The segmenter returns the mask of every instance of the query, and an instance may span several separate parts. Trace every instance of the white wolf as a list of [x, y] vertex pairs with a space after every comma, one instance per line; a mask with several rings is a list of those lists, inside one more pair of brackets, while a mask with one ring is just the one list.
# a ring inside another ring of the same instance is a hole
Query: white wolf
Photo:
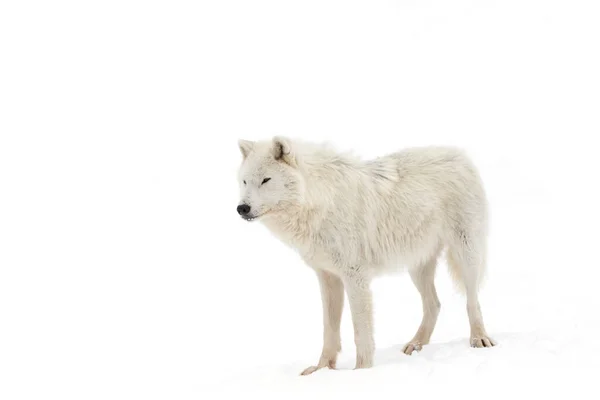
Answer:
[[496, 345], [485, 330], [478, 300], [478, 289], [486, 268], [487, 201], [480, 177], [475, 167], [460, 150], [446, 147], [432, 147], [408, 149], [371, 160], [364, 161], [348, 154], [342, 154], [324, 145], [313, 144], [276, 136], [272, 140], [256, 141], [238, 140], [243, 159], [239, 171], [241, 199], [236, 211], [247, 221], [260, 220], [280, 240], [297, 250], [307, 265], [315, 270], [321, 289], [324, 328], [322, 353], [316, 366], [308, 367], [302, 374], [309, 374], [323, 367], [335, 368], [337, 354], [341, 350], [340, 325], [345, 289], [351, 310], [356, 348], [356, 368], [372, 367], [374, 350], [371, 281], [373, 277], [404, 265], [422, 297], [423, 317], [416, 334], [404, 347], [404, 353], [410, 354], [429, 342], [440, 310], [440, 303], [433, 283], [437, 261], [442, 251], [446, 250], [450, 272], [459, 288], [465, 293], [470, 327], [470, 342], [472, 347], [490, 347]]

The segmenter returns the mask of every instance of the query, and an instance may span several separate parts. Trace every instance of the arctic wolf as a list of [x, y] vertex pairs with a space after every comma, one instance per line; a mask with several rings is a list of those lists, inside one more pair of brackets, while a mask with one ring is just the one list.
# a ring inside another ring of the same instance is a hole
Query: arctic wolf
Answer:
[[478, 289], [484, 274], [486, 258], [487, 212], [486, 197], [479, 174], [467, 156], [457, 149], [445, 147], [429, 147], [408, 149], [366, 161], [319, 144], [296, 141], [286, 137], [276, 136], [270, 140], [260, 141], [238, 140], [243, 159], [238, 174], [241, 196], [237, 211], [246, 221], [261, 221], [277, 238], [298, 251], [305, 263], [315, 271], [320, 285], [323, 309], [323, 348], [318, 363], [301, 372], [304, 376], [324, 367], [335, 368], [337, 355], [341, 349], [340, 326], [345, 290], [351, 311], [356, 349], [356, 368], [368, 368], [373, 365], [374, 351], [371, 280], [382, 273], [405, 267], [421, 296], [423, 311], [422, 321], [414, 336], [404, 347], [403, 352], [410, 355], [429, 342], [441, 307], [434, 284], [436, 264], [441, 252], [445, 250], [451, 275], [466, 297], [467, 311], [470, 324], [470, 344], [474, 347], [490, 347], [496, 345], [486, 332], [478, 300]]

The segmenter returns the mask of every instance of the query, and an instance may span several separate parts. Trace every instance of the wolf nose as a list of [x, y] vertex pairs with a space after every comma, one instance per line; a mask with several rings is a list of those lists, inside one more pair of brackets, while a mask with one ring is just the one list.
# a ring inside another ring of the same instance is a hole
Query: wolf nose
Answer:
[[242, 204], [237, 206], [237, 212], [241, 215], [247, 215], [250, 211], [251, 207], [245, 204]]

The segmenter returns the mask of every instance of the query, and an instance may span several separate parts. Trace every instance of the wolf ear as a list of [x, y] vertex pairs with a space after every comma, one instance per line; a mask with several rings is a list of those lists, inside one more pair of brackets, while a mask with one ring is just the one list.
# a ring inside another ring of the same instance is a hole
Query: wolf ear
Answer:
[[245, 159], [253, 148], [254, 146], [254, 142], [246, 140], [241, 139], [239, 140], [238, 141], [238, 145], [244, 159]]
[[294, 167], [297, 165], [296, 160], [291, 147], [291, 141], [287, 138], [280, 136], [274, 136], [273, 139], [273, 145], [272, 152], [275, 160], [282, 161]]

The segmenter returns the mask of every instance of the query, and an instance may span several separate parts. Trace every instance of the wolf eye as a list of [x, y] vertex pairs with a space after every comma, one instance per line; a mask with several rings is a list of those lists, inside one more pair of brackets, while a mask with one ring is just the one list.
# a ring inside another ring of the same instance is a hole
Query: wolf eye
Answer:
[[246, 184], [246, 181], [244, 179], [243, 183]]
[[261, 185], [266, 183], [272, 178], [266, 178], [262, 181]]

